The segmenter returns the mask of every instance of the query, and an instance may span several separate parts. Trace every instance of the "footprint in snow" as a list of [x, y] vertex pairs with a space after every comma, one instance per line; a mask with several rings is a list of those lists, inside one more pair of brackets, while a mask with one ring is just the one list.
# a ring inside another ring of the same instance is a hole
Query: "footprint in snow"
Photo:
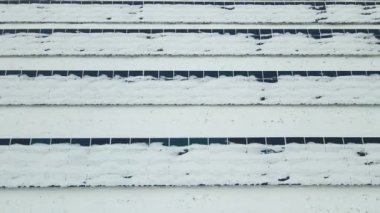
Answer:
[[188, 149], [184, 149], [184, 150], [178, 153], [178, 155], [183, 155], [189, 152], [189, 150]]
[[278, 179], [278, 181], [283, 182], [289, 180], [290, 178], [288, 175], [287, 177]]

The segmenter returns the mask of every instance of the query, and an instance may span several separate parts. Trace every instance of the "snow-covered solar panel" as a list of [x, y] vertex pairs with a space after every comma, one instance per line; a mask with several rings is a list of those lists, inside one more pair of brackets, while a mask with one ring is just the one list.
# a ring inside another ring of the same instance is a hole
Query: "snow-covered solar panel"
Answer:
[[241, 70], [237, 71], [231, 70], [221, 70], [217, 71], [201, 70], [128, 70], [0, 70], [0, 76], [25, 76], [29, 77], [48, 76], [66, 76], [89, 77], [109, 77], [107, 78], [121, 77], [125, 78], [130, 77], [142, 77], [142, 76], [155, 78], [172, 79], [176, 77], [191, 78], [200, 78], [209, 77], [213, 78], [241, 76], [242, 77], [254, 77], [258, 79], [258, 81], [265, 82], [277, 82], [277, 80], [283, 76], [301, 76], [306, 77], [311, 76], [320, 77], [324, 76], [329, 77], [354, 76], [363, 76], [380, 75], [380, 71], [340, 71], [324, 70], [316, 71], [318, 70], [308, 71], [255, 71]]
[[298, 1], [300, 0], [292, 1], [125, 1], [121, 0], [121, 1], [116, 0], [116, 1], [111, 0], [107, 1], [93, 0], [95, 1], [89, 0], [71, 0], [73, 1], [67, 0], [0, 0], [0, 4], [30, 4], [34, 3], [45, 4], [80, 4], [84, 5], [91, 4], [107, 4], [105, 5], [114, 4], [136, 5], [153, 4], [166, 4], [170, 5], [174, 4], [185, 5], [215, 5], [219, 6], [242, 5], [309, 5], [313, 6], [336, 5], [362, 5], [364, 6], [379, 5], [380, 3], [376, 1]]
[[329, 29], [321, 28], [301, 29], [297, 28], [293, 29], [283, 28], [285, 29], [278, 28], [266, 29], [268, 28], [262, 29], [258, 28], [254, 29], [219, 29], [209, 28], [211, 29], [202, 28], [196, 29], [192, 28], [184, 29], [186, 28], [170, 29], [139, 29], [141, 28], [133, 29], [119, 29], [82, 29], [66, 28], [68, 29], [60, 28], [45, 28], [43, 29], [0, 29], [0, 35], [12, 34], [25, 33], [33, 33], [44, 34], [48, 35], [56, 33], [86, 33], [84, 34], [93, 33], [136, 33], [153, 34], [176, 33], [212, 33], [232, 35], [241, 34], [250, 34], [252, 38], [259, 39], [268, 39], [277, 34], [304, 34], [316, 39], [325, 38], [330, 38], [334, 36], [334, 34], [342, 34], [346, 33], [351, 34], [361, 33], [374, 35], [378, 39], [380, 39], [380, 29], [368, 29], [364, 28], [352, 29]]
[[253, 144], [257, 144], [279, 146], [284, 146], [287, 144], [306, 144], [310, 143], [317, 144], [338, 144], [342, 145], [347, 144], [380, 144], [380, 137], [212, 137], [168, 138], [131, 138], [125, 137], [127, 138], [0, 138], [0, 145], [23, 145], [44, 144], [48, 145], [63, 144], [68, 144], [84, 146], [101, 145], [124, 144], [135, 144], [139, 143], [148, 145], [157, 143], [166, 146], [187, 146], [195, 144], [202, 145], [223, 144], [221, 145], [236, 144], [240, 144], [244, 145]]

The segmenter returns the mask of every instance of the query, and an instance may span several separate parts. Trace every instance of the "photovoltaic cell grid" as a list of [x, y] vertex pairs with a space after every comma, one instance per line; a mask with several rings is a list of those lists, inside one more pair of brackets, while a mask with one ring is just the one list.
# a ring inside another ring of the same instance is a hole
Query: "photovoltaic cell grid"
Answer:
[[256, 144], [282, 146], [293, 143], [298, 144], [310, 144], [308, 143], [322, 144], [380, 144], [380, 137], [227, 137], [213, 137], [207, 138], [201, 137], [197, 138], [193, 138], [0, 138], [0, 145], [23, 145], [44, 144], [48, 145], [61, 144], [70, 144], [84, 146], [115, 144], [136, 144], [140, 143], [150, 145], [150, 144], [159, 143], [165, 146], [187, 146], [195, 144], [204, 145], [219, 144], [223, 145], [234, 144], [243, 144], [241, 145]]
[[98, 77], [102, 76], [110, 78], [121, 77], [121, 78], [145, 76], [146, 77], [151, 77], [157, 79], [173, 79], [174, 77], [195, 78], [211, 77], [212, 78], [241, 76], [246, 77], [254, 77], [261, 82], [276, 82], [283, 76], [300, 76], [304, 77], [319, 76], [335, 77], [346, 76], [363, 76], [380, 75], [380, 71], [206, 71], [196, 70], [192, 71], [178, 70], [0, 70], [0, 76], [26, 76], [30, 77], [45, 76], [62, 76], [93, 77]]
[[10, 34], [25, 33], [33, 33], [44, 34], [49, 35], [55, 33], [138, 33], [153, 34], [176, 33], [212, 33], [233, 35], [240, 34], [246, 34], [255, 39], [260, 39], [260, 40], [272, 38], [274, 35], [283, 34], [297, 34], [299, 33], [304, 34], [315, 39], [331, 38], [335, 34], [351, 33], [349, 34], [359, 33], [372, 34], [378, 39], [380, 39], [380, 29], [183, 29], [185, 28], [179, 29], [72, 29], [74, 28], [66, 29], [59, 29], [48, 28], [44, 29], [0, 29], [0, 35]]
[[175, 4], [190, 5], [214, 5], [219, 6], [242, 5], [309, 5], [314, 6], [337, 5], [361, 5], [365, 6], [380, 5], [380, 2], [372, 1], [224, 1], [226, 2], [218, 1], [120, 1], [116, 0], [116, 1], [85, 0], [81, 1], [59, 0], [0, 0], [0, 4], [28, 4], [32, 3], [49, 4], [118, 4], [133, 5], [156, 4], [166, 4], [171, 5]]

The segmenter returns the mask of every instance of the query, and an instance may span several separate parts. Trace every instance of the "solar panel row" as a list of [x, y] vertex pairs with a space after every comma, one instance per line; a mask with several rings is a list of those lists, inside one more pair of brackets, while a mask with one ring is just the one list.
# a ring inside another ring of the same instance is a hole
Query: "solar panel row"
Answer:
[[380, 137], [247, 137], [212, 137], [208, 138], [200, 137], [198, 138], [0, 138], [0, 145], [12, 145], [17, 144], [22, 145], [45, 144], [75, 144], [83, 146], [115, 144], [133, 144], [140, 143], [147, 144], [160, 143], [166, 146], [186, 146], [194, 144], [206, 145], [215, 144], [220, 144], [224, 145], [233, 144], [241, 144], [245, 145], [250, 144], [277, 145], [284, 145], [293, 143], [300, 144], [314, 143], [319, 144], [375, 144], [380, 143]]
[[174, 4], [185, 5], [214, 5], [219, 6], [242, 5], [309, 5], [314, 6], [337, 5], [358, 5], [367, 6], [380, 5], [380, 2], [372, 1], [224, 1], [226, 2], [220, 1], [122, 1], [118, 0], [114, 1], [85, 0], [81, 1], [59, 0], [0, 0], [0, 4], [28, 4], [32, 3], [49, 4], [118, 4], [133, 5], [156, 4], [166, 4], [170, 5]]
[[97, 77], [104, 76], [109, 78], [120, 77], [124, 78], [129, 77], [136, 77], [143, 76], [156, 78], [171, 79], [175, 77], [196, 78], [201, 78], [208, 77], [217, 78], [223, 76], [227, 77], [242, 76], [248, 77], [252, 76], [263, 82], [276, 82], [280, 76], [301, 76], [305, 77], [310, 76], [325, 76], [329, 77], [352, 76], [363, 76], [380, 75], [380, 71], [204, 71], [198, 70], [194, 71], [174, 70], [0, 70], [0, 76], [26, 76], [30, 77], [45, 76], [58, 76]]
[[47, 29], [0, 29], [0, 35], [8, 34], [27, 33], [32, 33], [45, 34], [49, 35], [55, 33], [139, 33], [152, 34], [175, 33], [213, 33], [233, 35], [240, 34], [247, 34], [253, 38], [258, 39], [267, 39], [271, 38], [275, 35], [280, 34], [296, 34], [301, 33], [316, 39], [327, 38], [333, 37], [335, 33], [336, 34], [348, 33], [352, 34], [357, 33], [371, 34], [380, 40], [380, 29], [277, 29], [279, 28], [273, 29], [71, 29]]

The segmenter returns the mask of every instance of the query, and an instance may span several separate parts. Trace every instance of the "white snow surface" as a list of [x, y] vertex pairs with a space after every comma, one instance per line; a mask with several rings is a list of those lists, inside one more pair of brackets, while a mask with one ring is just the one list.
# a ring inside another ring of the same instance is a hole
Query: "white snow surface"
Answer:
[[[380, 70], [380, 57], [338, 57], [334, 56], [324, 57], [299, 57], [287, 56], [289, 57], [275, 56], [217, 57], [208, 56], [196, 57], [178, 57], [172, 56], [148, 57], [132, 57], [128, 58], [122, 57], [64, 57], [52, 56], [43, 58], [43, 64], [40, 57], [8, 57], [0, 58], [0, 69], [3, 70], [205, 70], [209, 71], [216, 70], [248, 70], [252, 71], [259, 70], [279, 70], [294, 71], [317, 70], [361, 70], [376, 71]], [[268, 61], [275, 61], [275, 63], [268, 63]]]
[[349, 55], [359, 56], [368, 55], [376, 56], [380, 54], [380, 46], [377, 39], [371, 34], [365, 34], [361, 33], [355, 34], [340, 34], [334, 33], [332, 38], [314, 39], [303, 34], [274, 34], [272, 39], [257, 40], [253, 38], [248, 34], [242, 34], [232, 35], [212, 33], [173, 33], [155, 34], [133, 33], [124, 34], [122, 33], [93, 33], [89, 34], [83, 33], [54, 33], [48, 36], [34, 33], [20, 33], [16, 34], [8, 34], [0, 36], [0, 56], [52, 56], [63, 55], [88, 56], [92, 55], [101, 56], [125, 56], [182, 55], [187, 56], [196, 55], [200, 56], [229, 55], [235, 56], [242, 55]]
[[380, 23], [380, 7], [366, 7], [358, 5], [329, 5], [324, 13], [319, 10], [312, 9], [311, 5], [282, 5], [284, 6], [256, 5], [216, 6], [208, 5], [155, 5], [147, 4], [143, 6], [137, 5], [133, 6], [125, 5], [87, 5], [53, 4], [49, 5], [43, 4], [27, 4], [11, 5], [0, 5], [0, 22], [20, 22], [53, 23], [57, 22], [84, 23], [92, 23], [96, 22], [105, 23], [211, 23], [215, 24], [226, 23], [239, 23], [243, 24], [256, 23], [364, 23]]
[[52, 138], [56, 137], [69, 138], [81, 137], [88, 138], [97, 137], [101, 138], [118, 137], [152, 138], [157, 137], [276, 137], [379, 137], [380, 115], [380, 107], [366, 106], [233, 106], [119, 106], [53, 106], [22, 106], [18, 107], [0, 107], [0, 138]]
[[72, 76], [68, 77], [57, 76], [32, 78], [28, 77], [4, 76], [0, 77], [0, 105], [82, 105], [167, 105], [247, 105], [258, 104], [277, 105], [281, 104], [292, 105], [310, 105], [343, 104], [347, 105], [358, 104], [380, 105], [380, 75], [367, 76], [323, 77], [281, 77], [277, 83], [266, 83], [258, 82], [255, 77], [245, 77], [239, 76], [235, 77], [205, 78], [183, 78], [178, 76], [173, 80], [156, 80], [149, 77], [110, 78], [104, 77], [87, 77], [81, 78]]
[[38, 23], [32, 22], [34, 23], [1, 23], [0, 25], [1, 29], [73, 29], [174, 29], [230, 29], [298, 29], [378, 29], [378, 25], [369, 23], [370, 24], [354, 24], [356, 23], [348, 24], [350, 23], [340, 25], [336, 24], [327, 24], [317, 23], [301, 24], [273, 23], [269, 24], [259, 23], [246, 24], [236, 23], [203, 24], [199, 23], [181, 23], [177, 24], [169, 23], [152, 23], [148, 22], [138, 23], [104, 23], [102, 22], [90, 23]]
[[[38, 186], [42, 187], [53, 186], [120, 186], [145, 186], [160, 185], [195, 186], [200, 184], [211, 185], [260, 184], [266, 183], [270, 185], [287, 184], [316, 185], [380, 185], [380, 145], [337, 145], [329, 144], [325, 145], [311, 144], [304, 145], [292, 144], [287, 144], [285, 148], [277, 146], [254, 145], [192, 145], [186, 148], [190, 151], [182, 155], [177, 154], [185, 148], [181, 147], [167, 147], [157, 144], [146, 145], [138, 144], [131, 145], [106, 145], [87, 147], [83, 147], [72, 145], [35, 145], [29, 146], [13, 145], [0, 147], [0, 162], [7, 162], [0, 165], [0, 185], [6, 187]], [[265, 147], [284, 152], [268, 154], [260, 153]], [[355, 152], [366, 151], [368, 155], [361, 157]]]
[[142, 213], [152, 213], [159, 212], [174, 213], [181, 212], [185, 213], [196, 212], [223, 213], [237, 212], [242, 213], [263, 212], [261, 213], [275, 212], [298, 213], [330, 213], [332, 209], [336, 213], [377, 213], [380, 206], [379, 187], [370, 186], [352, 187], [318, 186], [295, 186], [291, 187], [283, 186], [256, 187], [178, 187], [166, 188], [160, 187], [138, 188], [112, 187], [90, 188], [54, 188], [0, 189], [0, 204], [3, 213], [40, 213], [63, 212], [81, 213], [85, 212], [100, 213], [112, 212], [117, 213], [125, 212]]

